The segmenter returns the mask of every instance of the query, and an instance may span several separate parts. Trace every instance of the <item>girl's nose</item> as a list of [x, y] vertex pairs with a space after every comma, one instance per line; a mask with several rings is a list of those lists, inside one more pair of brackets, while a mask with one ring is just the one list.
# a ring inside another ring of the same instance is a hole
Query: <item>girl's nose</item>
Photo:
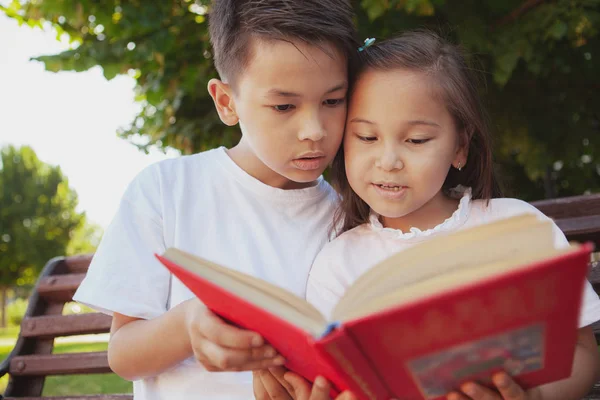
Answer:
[[404, 165], [400, 158], [394, 151], [386, 150], [382, 155], [376, 162], [376, 166], [386, 171], [390, 171], [402, 169]]

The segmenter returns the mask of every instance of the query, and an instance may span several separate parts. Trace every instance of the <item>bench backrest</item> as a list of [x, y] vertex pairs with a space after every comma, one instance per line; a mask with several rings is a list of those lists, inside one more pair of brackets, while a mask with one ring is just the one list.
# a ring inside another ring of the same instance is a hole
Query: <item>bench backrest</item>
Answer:
[[[13, 351], [0, 367], [0, 373], [9, 374], [9, 382], [4, 394], [5, 398], [15, 397], [16, 398], [41, 396], [46, 376], [99, 373], [111, 373], [106, 352], [97, 352], [53, 354], [54, 342], [55, 337], [103, 333], [110, 332], [111, 317], [100, 313], [69, 315], [62, 315], [65, 303], [70, 302], [76, 290], [86, 274], [92, 255], [71, 257], [61, 257], [53, 259], [47, 263], [34, 289], [21, 325], [21, 330]], [[132, 399], [132, 395], [103, 395], [97, 397], [105, 400]], [[74, 400], [78, 397], [68, 397]]]

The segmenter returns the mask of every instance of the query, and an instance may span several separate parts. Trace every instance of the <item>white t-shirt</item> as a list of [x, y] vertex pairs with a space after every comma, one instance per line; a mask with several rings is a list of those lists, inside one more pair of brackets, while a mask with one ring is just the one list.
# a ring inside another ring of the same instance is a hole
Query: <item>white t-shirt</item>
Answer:
[[[154, 258], [154, 253], [162, 253], [167, 247], [175, 247], [278, 285], [304, 298], [309, 270], [318, 252], [328, 240], [328, 233], [337, 199], [333, 190], [321, 177], [313, 187], [295, 190], [283, 190], [266, 185], [252, 177], [234, 163], [223, 148], [198, 154], [163, 161], [147, 168], [136, 177], [125, 193], [116, 216], [106, 231], [88, 272], [74, 299], [107, 313], [117, 312], [125, 315], [146, 319], [154, 318], [194, 295]], [[252, 376], [247, 372], [208, 373], [195, 359], [191, 358], [155, 377], [134, 382], [134, 399], [140, 400], [219, 399], [253, 399]]]
[[[318, 255], [310, 273], [307, 290], [307, 300], [328, 316], [346, 289], [362, 274], [379, 262], [394, 254], [435, 236], [442, 235], [524, 213], [533, 213], [542, 218], [548, 218], [533, 206], [521, 200], [508, 198], [492, 199], [488, 206], [484, 200], [471, 200], [471, 190], [459, 187], [455, 194], [461, 198], [459, 206], [452, 216], [441, 224], [431, 229], [423, 231], [414, 227], [408, 232], [383, 227], [377, 214], [372, 213], [369, 222], [346, 232], [327, 244]], [[600, 320], [600, 300], [591, 285], [587, 281], [580, 316], [579, 326], [583, 327]], [[554, 224], [555, 242], [556, 247], [568, 246], [568, 242], [558, 227]]]

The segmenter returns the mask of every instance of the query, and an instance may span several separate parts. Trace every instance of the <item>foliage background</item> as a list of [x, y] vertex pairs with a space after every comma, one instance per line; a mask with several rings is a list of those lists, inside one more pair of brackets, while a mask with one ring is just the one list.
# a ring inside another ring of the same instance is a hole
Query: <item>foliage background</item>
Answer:
[[[600, 191], [600, 96], [595, 95], [600, 88], [600, 56], [599, 52], [600, 0], [468, 0], [457, 2], [442, 0], [354, 0], [359, 32], [362, 37], [384, 38], [405, 29], [429, 27], [460, 43], [472, 57], [473, 67], [480, 71], [487, 84], [482, 85], [482, 93], [489, 111], [496, 139], [495, 155], [509, 195], [528, 200]], [[136, 79], [137, 99], [143, 107], [138, 116], [117, 134], [134, 142], [143, 150], [151, 146], [172, 146], [186, 153], [201, 151], [220, 145], [232, 146], [239, 139], [239, 132], [220, 123], [206, 89], [207, 81], [215, 76], [207, 30], [207, 16], [210, 0], [168, 0], [157, 2], [137, 0], [84, 1], [60, 0], [13, 0], [3, 11], [9, 16], [32, 26], [54, 25], [59, 35], [68, 34], [72, 41], [72, 50], [39, 58], [50, 71], [70, 70], [83, 71], [100, 64], [108, 80], [119, 74], [128, 74]]]

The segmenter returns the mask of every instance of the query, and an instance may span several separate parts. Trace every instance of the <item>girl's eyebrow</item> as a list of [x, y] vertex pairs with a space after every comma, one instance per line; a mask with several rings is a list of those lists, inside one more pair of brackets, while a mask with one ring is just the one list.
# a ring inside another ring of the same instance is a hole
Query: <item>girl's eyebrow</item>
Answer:
[[[434, 122], [425, 120], [413, 120], [406, 122], [407, 125], [414, 126], [419, 125], [423, 125], [441, 128], [442, 127], [438, 124]], [[371, 125], [378, 125], [374, 122], [366, 119], [356, 117], [351, 120], [350, 119], [350, 123], [363, 123]]]
[[374, 122], [366, 119], [356, 117], [351, 120], [350, 123], [365, 123], [371, 125], [378, 125]]
[[437, 127], [441, 127], [440, 125], [434, 122], [425, 120], [410, 120], [412, 121], [408, 121], [407, 124], [412, 126], [417, 125], [423, 125]]

